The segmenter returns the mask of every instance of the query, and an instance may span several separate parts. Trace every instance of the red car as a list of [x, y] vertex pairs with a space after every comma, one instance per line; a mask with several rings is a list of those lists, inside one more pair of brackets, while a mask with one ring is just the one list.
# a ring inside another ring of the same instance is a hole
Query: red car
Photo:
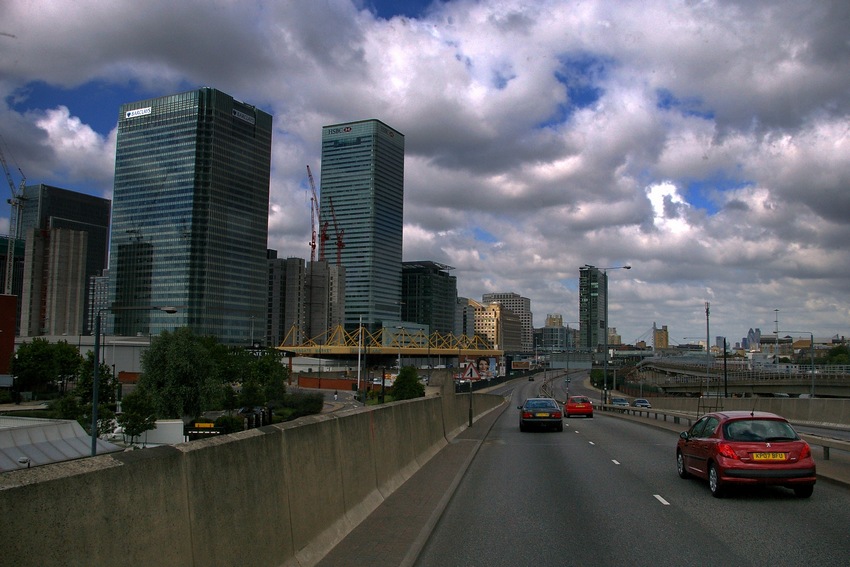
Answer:
[[574, 415], [583, 415], [592, 418], [593, 416], [593, 406], [591, 400], [585, 396], [570, 396], [565, 405], [565, 413], [567, 418], [568, 418]]
[[801, 439], [787, 420], [773, 413], [750, 411], [720, 411], [703, 415], [689, 430], [680, 434], [676, 449], [677, 471], [681, 478], [694, 476], [708, 480], [710, 491], [716, 497], [722, 497], [729, 486], [738, 485], [778, 485], [793, 489], [797, 497], [806, 498], [812, 495], [816, 479], [816, 468], [809, 445]]

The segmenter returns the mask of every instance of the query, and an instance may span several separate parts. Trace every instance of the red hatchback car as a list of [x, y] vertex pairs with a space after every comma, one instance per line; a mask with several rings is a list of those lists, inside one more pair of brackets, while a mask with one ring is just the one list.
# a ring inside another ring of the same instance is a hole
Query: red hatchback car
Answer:
[[801, 439], [786, 419], [772, 413], [743, 411], [720, 411], [703, 415], [689, 430], [680, 434], [676, 451], [677, 469], [680, 477], [686, 478], [692, 475], [708, 480], [711, 493], [716, 497], [722, 497], [727, 487], [734, 485], [778, 485], [793, 489], [797, 497], [806, 498], [812, 495], [816, 479], [816, 468], [809, 445]]
[[583, 415], [592, 418], [593, 416], [593, 406], [591, 400], [585, 396], [570, 396], [565, 405], [565, 416], [568, 418], [574, 415]]

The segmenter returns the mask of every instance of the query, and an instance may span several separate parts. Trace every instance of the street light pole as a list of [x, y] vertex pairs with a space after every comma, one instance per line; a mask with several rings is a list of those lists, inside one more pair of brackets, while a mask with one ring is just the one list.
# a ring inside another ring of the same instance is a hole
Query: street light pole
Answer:
[[118, 307], [101, 309], [97, 311], [94, 325], [94, 365], [92, 379], [92, 403], [91, 456], [93, 457], [97, 455], [98, 421], [99, 387], [100, 345], [101, 318], [104, 312], [139, 310], [158, 310], [166, 313], [173, 314], [177, 312], [177, 307], [153, 306], [147, 306], [145, 307]]

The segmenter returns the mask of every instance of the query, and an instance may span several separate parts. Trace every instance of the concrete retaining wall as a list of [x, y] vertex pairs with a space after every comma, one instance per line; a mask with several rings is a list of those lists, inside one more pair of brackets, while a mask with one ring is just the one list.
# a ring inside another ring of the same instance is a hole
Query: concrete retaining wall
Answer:
[[[703, 398], [701, 408], [704, 413], [707, 408], [721, 407], [727, 410], [755, 410], [771, 412], [782, 416], [792, 422], [798, 422], [838, 424], [850, 425], [850, 399], [813, 398], [815, 399], [753, 397], [755, 398]], [[661, 409], [697, 412], [701, 402], [696, 398], [653, 397], [649, 399], [653, 406]]]
[[[112, 454], [0, 474], [0, 539], [3, 543], [2, 564], [50, 566], [69, 565], [230, 566], [240, 564], [299, 566], [313, 565], [455, 435], [468, 421], [468, 395], [443, 394], [439, 396], [395, 403], [362, 410], [313, 416], [292, 422], [177, 445]], [[499, 395], [474, 394], [474, 414], [481, 415], [505, 402]]]

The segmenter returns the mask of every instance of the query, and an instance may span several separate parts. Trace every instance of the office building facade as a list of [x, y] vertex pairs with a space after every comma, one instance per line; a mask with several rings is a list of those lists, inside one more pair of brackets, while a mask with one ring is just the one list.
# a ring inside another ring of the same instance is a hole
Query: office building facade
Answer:
[[[110, 200], [44, 184], [33, 184], [25, 187], [21, 193], [20, 212], [16, 228], [16, 238], [23, 239], [32, 234], [43, 240], [39, 243], [28, 247], [30, 251], [44, 250], [50, 232], [59, 229], [85, 233], [85, 255], [82, 259], [84, 285], [81, 311], [75, 307], [66, 313], [61, 328], [74, 329], [76, 334], [90, 334], [92, 330], [90, 312], [91, 298], [89, 294], [88, 279], [100, 275], [107, 266], [109, 245], [109, 233], [111, 206]], [[64, 281], [69, 285], [76, 286], [75, 278], [79, 274], [44, 273], [44, 277], [32, 278], [35, 274], [30, 271], [29, 285], [42, 286], [41, 290], [27, 289], [30, 298], [37, 295], [43, 297], [45, 278], [54, 284]], [[63, 250], [69, 250], [76, 254], [79, 250], [75, 244], [68, 248], [68, 232], [53, 238], [62, 240], [54, 243], [53, 254], [61, 254]], [[54, 256], [47, 268], [64, 263], [78, 265], [80, 258], [62, 258]], [[31, 333], [44, 325], [30, 324]], [[25, 290], [21, 287], [19, 296], [21, 300]], [[31, 323], [35, 320], [30, 312]], [[79, 245], [79, 235], [75, 239]]]
[[402, 317], [403, 321], [426, 325], [431, 333], [438, 332], [442, 335], [447, 335], [454, 331], [455, 307], [457, 300], [457, 279], [449, 273], [452, 267], [429, 261], [404, 262], [402, 266]]
[[[268, 297], [267, 245], [272, 116], [213, 88], [206, 88], [121, 105], [118, 124], [110, 266], [110, 300], [116, 335], [154, 334], [179, 326], [188, 326], [197, 334], [213, 336], [226, 344], [250, 344], [252, 327], [266, 320]], [[171, 315], [149, 308], [178, 305], [178, 313]]]
[[483, 295], [482, 302], [486, 304], [497, 302], [502, 304], [519, 318], [521, 325], [521, 348], [514, 352], [529, 353], [534, 351], [533, 332], [533, 314], [531, 310], [531, 300], [511, 292], [509, 293], [488, 293]]
[[605, 344], [607, 329], [607, 275], [605, 271], [592, 266], [587, 265], [580, 268], [579, 281], [579, 310], [580, 332], [580, 348], [594, 350]]
[[[345, 329], [355, 329], [360, 323], [372, 330], [401, 320], [402, 298], [401, 294], [404, 178], [404, 135], [378, 120], [372, 119], [322, 127], [321, 191], [320, 197], [322, 222], [327, 222], [330, 230], [326, 251], [328, 259], [339, 256], [341, 265], [345, 268]], [[337, 239], [341, 235], [343, 246], [338, 246]]]

